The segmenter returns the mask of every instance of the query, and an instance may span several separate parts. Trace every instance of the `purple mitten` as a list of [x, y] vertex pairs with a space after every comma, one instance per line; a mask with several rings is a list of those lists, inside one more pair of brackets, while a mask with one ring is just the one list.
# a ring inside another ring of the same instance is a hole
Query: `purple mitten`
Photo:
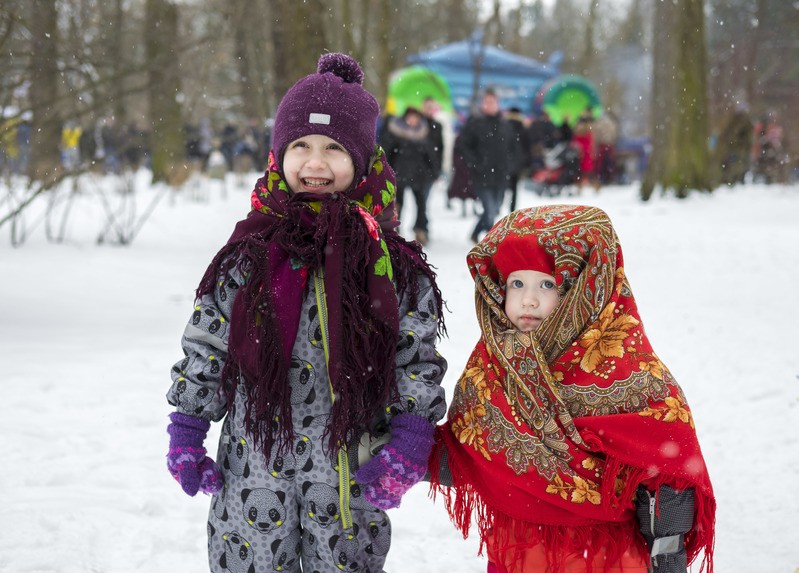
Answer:
[[433, 433], [435, 427], [424, 418], [413, 414], [400, 414], [391, 419], [391, 439], [373, 458], [357, 470], [354, 478], [364, 486], [364, 496], [370, 503], [379, 508], [384, 509], [399, 507], [401, 499], [405, 492], [422, 479], [428, 468], [428, 458], [434, 442]]
[[221, 490], [224, 482], [222, 475], [215, 462], [207, 456], [203, 443], [211, 422], [174, 411], [169, 417], [171, 421], [167, 429], [170, 436], [169, 451], [167, 458], [167, 465], [171, 474], [181, 485], [184, 492], [191, 496], [197, 495], [198, 490], [208, 494], [214, 494]]

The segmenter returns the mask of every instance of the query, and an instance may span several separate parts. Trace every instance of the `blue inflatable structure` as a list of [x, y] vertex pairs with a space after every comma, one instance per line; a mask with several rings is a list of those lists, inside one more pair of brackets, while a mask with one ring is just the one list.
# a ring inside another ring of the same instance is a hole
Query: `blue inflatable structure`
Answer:
[[546, 64], [496, 47], [482, 44], [478, 34], [470, 39], [446, 45], [407, 57], [408, 63], [426, 67], [440, 74], [447, 82], [450, 88], [454, 108], [461, 117], [468, 116], [476, 88], [478, 95], [481, 90], [491, 87], [496, 91], [500, 98], [502, 108], [518, 107], [525, 114], [532, 114], [535, 96], [544, 83], [558, 75], [562, 54], [555, 52]]

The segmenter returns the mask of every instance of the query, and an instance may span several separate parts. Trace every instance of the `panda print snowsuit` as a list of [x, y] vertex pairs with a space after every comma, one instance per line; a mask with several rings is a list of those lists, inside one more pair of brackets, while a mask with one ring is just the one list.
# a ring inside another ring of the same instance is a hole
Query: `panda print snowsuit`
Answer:
[[[223, 490], [212, 498], [207, 526], [209, 563], [212, 573], [248, 573], [281, 572], [328, 573], [337, 572], [382, 573], [391, 538], [391, 525], [386, 513], [367, 502], [353, 476], [357, 467], [358, 442], [348, 445], [346, 455], [337, 456], [326, 451], [323, 435], [332, 404], [322, 338], [323, 325], [317, 295], [318, 276], [308, 281], [301, 311], [299, 328], [293, 347], [290, 373], [292, 420], [297, 438], [288, 455], [276, 456], [277, 446], [268, 460], [254, 448], [244, 425], [245, 395], [237, 390], [233, 406], [229, 409], [223, 392], [218, 391], [227, 353], [228, 321], [241, 278], [234, 269], [227, 278], [218, 282], [215, 291], [199, 299], [181, 340], [185, 357], [172, 368], [172, 385], [166, 398], [179, 412], [215, 422], [224, 419], [216, 461], [226, 481]], [[409, 308], [407, 297], [400, 301], [400, 330], [397, 343], [396, 370], [400, 402], [387, 404], [369, 432], [377, 435], [397, 413], [414, 413], [435, 424], [446, 412], [444, 390], [440, 385], [447, 363], [435, 350], [437, 331], [436, 303], [431, 284], [422, 276], [416, 308]]]

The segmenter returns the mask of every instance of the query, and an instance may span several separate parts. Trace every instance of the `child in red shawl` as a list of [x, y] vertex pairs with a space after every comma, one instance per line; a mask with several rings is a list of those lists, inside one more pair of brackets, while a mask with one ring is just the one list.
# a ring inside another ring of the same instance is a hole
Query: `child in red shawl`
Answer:
[[476, 287], [476, 311], [482, 334], [454, 391], [447, 422], [438, 428], [433, 459], [446, 459], [448, 463], [431, 467], [433, 486], [445, 496], [448, 513], [466, 537], [473, 516], [489, 557], [489, 572], [645, 572], [650, 565], [659, 573], [679, 572], [704, 551], [703, 569], [712, 573], [715, 501], [691, 414], [682, 390], [650, 346], [626, 276], [620, 244], [606, 213], [594, 207], [561, 205], [519, 210], [500, 220], [466, 258]]

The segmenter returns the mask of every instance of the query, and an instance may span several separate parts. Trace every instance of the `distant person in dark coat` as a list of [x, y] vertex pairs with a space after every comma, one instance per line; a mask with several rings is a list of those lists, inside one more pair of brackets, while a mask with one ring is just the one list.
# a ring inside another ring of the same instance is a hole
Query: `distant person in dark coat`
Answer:
[[388, 119], [381, 137], [381, 144], [386, 153], [387, 160], [394, 170], [397, 178], [397, 214], [401, 216], [405, 188], [410, 187], [417, 205], [417, 214], [414, 226], [415, 239], [423, 245], [427, 244], [429, 236], [426, 202], [430, 186], [437, 176], [440, 170], [430, 138], [430, 125], [419, 110], [409, 107], [401, 117], [392, 117]]
[[515, 144], [515, 152], [511, 168], [509, 182], [509, 187], [511, 194], [510, 211], [516, 211], [518, 186], [519, 180], [527, 173], [530, 168], [531, 158], [531, 153], [528, 130], [523, 113], [518, 107], [511, 107], [505, 115], [505, 116], [511, 127], [512, 134]]
[[452, 199], [460, 199], [462, 204], [462, 215], [466, 218], [467, 212], [466, 204], [468, 200], [476, 200], [477, 198], [472, 187], [471, 178], [468, 167], [459, 151], [460, 143], [459, 138], [455, 138], [452, 162], [452, 175], [449, 181], [447, 192], [447, 208], [452, 209], [451, 205]]
[[747, 108], [744, 104], [739, 104], [732, 112], [728, 112], [723, 119], [722, 127], [717, 140], [714, 159], [720, 176], [720, 182], [727, 185], [732, 185], [744, 182], [746, 173], [750, 170], [750, 151], [752, 147], [754, 136], [754, 128], [751, 117]]
[[616, 158], [615, 153], [619, 129], [618, 122], [614, 114], [610, 110], [606, 110], [599, 118], [594, 121], [593, 128], [596, 150], [596, 176], [598, 184], [605, 185], [613, 183], [616, 177]]
[[553, 148], [556, 143], [557, 129], [547, 112], [542, 110], [540, 114], [533, 120], [528, 129], [528, 139], [530, 147], [531, 159], [531, 170], [536, 171], [545, 168], [545, 157], [546, 151]]
[[427, 97], [424, 101], [422, 111], [430, 129], [429, 130], [428, 141], [432, 147], [434, 163], [434, 176], [427, 186], [425, 192], [426, 197], [429, 197], [429, 193], [433, 184], [441, 175], [442, 170], [444, 149], [443, 128], [442, 124], [434, 118], [439, 111], [440, 107], [437, 101], [431, 97]]
[[515, 155], [515, 141], [510, 123], [501, 116], [499, 99], [494, 91], [488, 89], [482, 96], [479, 113], [470, 116], [463, 128], [458, 139], [459, 151], [469, 169], [472, 186], [484, 209], [470, 237], [474, 243], [478, 242], [480, 234], [489, 230], [497, 219], [505, 190], [508, 185]]
[[562, 124], [555, 126], [554, 138], [555, 144], [563, 142], [567, 143], [571, 141], [573, 137], [573, 131], [571, 126], [569, 117], [565, 114], [562, 119]]

